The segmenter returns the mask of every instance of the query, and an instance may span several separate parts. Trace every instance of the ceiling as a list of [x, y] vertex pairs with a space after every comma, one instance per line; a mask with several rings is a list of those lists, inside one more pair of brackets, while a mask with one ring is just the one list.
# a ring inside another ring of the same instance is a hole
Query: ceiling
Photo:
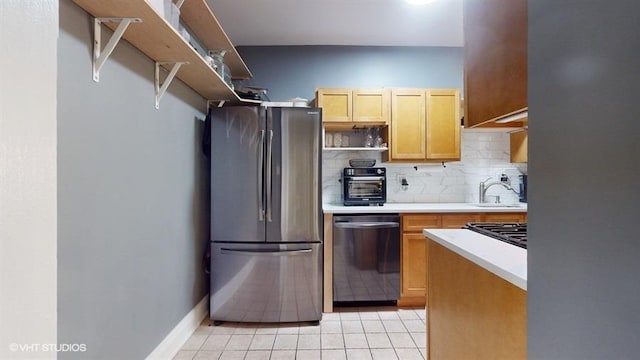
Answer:
[[435, 0], [431, 3], [423, 6], [410, 5], [403, 0], [206, 0], [234, 45], [239, 46], [310, 45], [400, 46], [436, 46], [463, 47], [462, 20], [462, 0]]

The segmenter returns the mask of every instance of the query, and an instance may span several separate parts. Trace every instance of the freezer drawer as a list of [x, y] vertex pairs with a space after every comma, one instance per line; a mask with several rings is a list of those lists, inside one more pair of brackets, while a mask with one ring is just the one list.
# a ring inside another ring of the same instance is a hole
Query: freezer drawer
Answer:
[[216, 321], [272, 322], [320, 321], [322, 316], [322, 252], [321, 243], [295, 244], [256, 244], [212, 243], [212, 254], [210, 318]]

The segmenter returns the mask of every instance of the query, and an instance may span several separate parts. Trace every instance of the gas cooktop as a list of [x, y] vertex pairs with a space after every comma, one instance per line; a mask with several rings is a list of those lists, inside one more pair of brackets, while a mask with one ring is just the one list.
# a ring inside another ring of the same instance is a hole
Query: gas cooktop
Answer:
[[527, 248], [527, 223], [466, 223], [465, 228], [479, 233], [525, 249]]

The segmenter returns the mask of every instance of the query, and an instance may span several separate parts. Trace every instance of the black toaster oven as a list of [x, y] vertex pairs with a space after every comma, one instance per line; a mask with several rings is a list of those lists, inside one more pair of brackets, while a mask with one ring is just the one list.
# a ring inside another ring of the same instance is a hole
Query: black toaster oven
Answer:
[[343, 169], [342, 179], [343, 189], [343, 204], [346, 206], [382, 206], [386, 201], [387, 192], [386, 175], [386, 168], [376, 167], [349, 167]]

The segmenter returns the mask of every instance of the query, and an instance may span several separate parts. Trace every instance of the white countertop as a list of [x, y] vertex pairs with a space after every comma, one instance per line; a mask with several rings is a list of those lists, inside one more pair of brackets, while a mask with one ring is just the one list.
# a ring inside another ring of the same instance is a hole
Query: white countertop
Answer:
[[491, 206], [481, 206], [468, 203], [387, 203], [382, 206], [345, 206], [341, 204], [323, 204], [323, 211], [326, 213], [343, 214], [364, 213], [451, 213], [474, 212], [485, 213], [498, 212], [502, 213], [507, 212], [527, 212], [527, 203], [507, 204], [504, 205], [516, 205], [514, 206], [495, 206], [495, 204], [485, 204]]
[[527, 250], [469, 230], [461, 229], [424, 229], [423, 234], [427, 237], [476, 264], [482, 267], [526, 291], [527, 289]]

